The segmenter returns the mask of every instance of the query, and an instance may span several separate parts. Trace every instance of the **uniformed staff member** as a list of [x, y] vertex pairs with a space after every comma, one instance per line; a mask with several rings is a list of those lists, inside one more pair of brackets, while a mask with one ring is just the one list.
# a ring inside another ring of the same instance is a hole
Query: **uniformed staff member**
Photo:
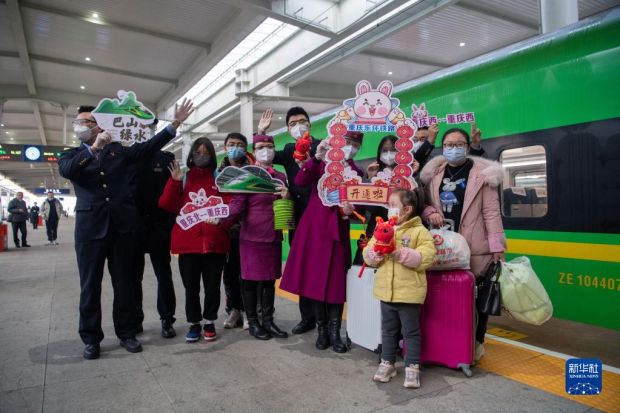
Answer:
[[157, 279], [157, 308], [161, 322], [161, 336], [165, 338], [173, 338], [176, 334], [173, 325], [175, 321], [176, 297], [172, 277], [170, 248], [171, 244], [171, 232], [175, 222], [175, 216], [159, 208], [157, 204], [170, 175], [168, 167], [176, 159], [172, 152], [158, 151], [137, 171], [136, 203], [142, 220], [142, 225], [137, 243], [135, 266], [135, 300], [138, 311], [138, 332], [141, 332], [144, 318], [142, 285], [145, 263], [145, 254], [148, 253]]
[[135, 337], [137, 325], [137, 313], [134, 298], [133, 260], [135, 256], [135, 243], [133, 237], [140, 219], [127, 177], [130, 165], [144, 162], [173, 138], [179, 125], [193, 112], [192, 102], [184, 99], [180, 107], [175, 107], [174, 121], [149, 141], [124, 148], [119, 142], [112, 142], [109, 134], [100, 129], [91, 113], [94, 107], [82, 107], [73, 123], [75, 133], [82, 143], [79, 147], [64, 152], [59, 159], [59, 169], [62, 176], [72, 181], [77, 198], [76, 206], [75, 245], [81, 285], [79, 333], [85, 345], [83, 356], [87, 359], [99, 358], [100, 343], [104, 336], [101, 326], [101, 286], [106, 258], [114, 292], [113, 319], [116, 334], [120, 340], [120, 344], [130, 352], [141, 352], [143, 347]]

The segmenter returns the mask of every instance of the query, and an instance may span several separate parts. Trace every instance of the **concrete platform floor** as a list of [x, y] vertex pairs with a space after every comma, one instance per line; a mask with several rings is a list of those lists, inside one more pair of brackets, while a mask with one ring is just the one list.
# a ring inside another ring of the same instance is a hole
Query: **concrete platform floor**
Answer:
[[[438, 367], [423, 368], [421, 390], [409, 390], [402, 387], [402, 362], [398, 377], [388, 384], [376, 384], [371, 379], [376, 367], [377, 355], [358, 347], [344, 355], [314, 349], [314, 332], [284, 340], [257, 341], [240, 329], [222, 330], [223, 312], [217, 325], [219, 338], [216, 342], [185, 343], [184, 298], [176, 261], [173, 265], [177, 295], [177, 338], [167, 340], [159, 337], [159, 322], [155, 307], [155, 282], [151, 266], [147, 265], [144, 284], [146, 317], [143, 334], [139, 337], [144, 346], [144, 352], [132, 355], [118, 346], [111, 323], [112, 292], [109, 277], [104, 277], [103, 306], [103, 325], [106, 337], [102, 343], [102, 355], [99, 360], [85, 361], [81, 355], [83, 346], [77, 333], [79, 282], [73, 246], [73, 219], [61, 221], [59, 246], [45, 246], [45, 229], [29, 230], [30, 249], [11, 250], [0, 253], [0, 412], [80, 412], [84, 411], [179, 412], [376, 412], [423, 411], [446, 412], [575, 412], [598, 411], [593, 408], [478, 369], [469, 380], [460, 372]], [[297, 305], [277, 297], [276, 319], [280, 326], [290, 330], [298, 318]]]

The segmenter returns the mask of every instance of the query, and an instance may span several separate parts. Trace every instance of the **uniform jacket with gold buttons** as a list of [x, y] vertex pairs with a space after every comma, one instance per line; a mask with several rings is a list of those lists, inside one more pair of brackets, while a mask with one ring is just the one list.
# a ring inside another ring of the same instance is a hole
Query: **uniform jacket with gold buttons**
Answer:
[[135, 231], [138, 227], [140, 218], [132, 190], [132, 174], [130, 170], [133, 165], [145, 162], [170, 141], [174, 136], [167, 127], [147, 142], [134, 144], [130, 147], [124, 147], [118, 142], [112, 142], [93, 154], [85, 144], [64, 152], [58, 160], [60, 175], [72, 181], [77, 199], [76, 208], [75, 242], [81, 242], [105, 238], [109, 232], [127, 233]]

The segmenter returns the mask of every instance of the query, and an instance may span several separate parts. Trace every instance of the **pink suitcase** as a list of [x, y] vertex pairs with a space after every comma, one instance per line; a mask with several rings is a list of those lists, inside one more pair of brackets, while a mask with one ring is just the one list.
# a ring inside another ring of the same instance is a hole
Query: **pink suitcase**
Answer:
[[475, 310], [475, 277], [471, 272], [464, 270], [452, 270], [450, 271], [427, 271], [427, 296], [421, 311], [421, 332], [422, 336], [421, 359], [422, 363], [441, 365], [456, 369], [461, 369], [468, 378], [472, 376], [471, 368], [474, 352]]

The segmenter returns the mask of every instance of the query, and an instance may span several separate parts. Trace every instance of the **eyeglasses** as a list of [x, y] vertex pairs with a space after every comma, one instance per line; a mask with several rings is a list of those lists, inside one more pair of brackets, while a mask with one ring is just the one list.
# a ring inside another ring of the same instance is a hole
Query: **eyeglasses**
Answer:
[[236, 148], [234, 147], [241, 148], [245, 148], [246, 145], [244, 143], [240, 142], [236, 143], [228, 143], [226, 144], [226, 148]]
[[443, 144], [443, 148], [448, 149], [458, 148], [461, 149], [466, 147], [467, 145], [467, 143], [461, 142], [457, 143], [451, 143]]
[[426, 137], [417, 138], [413, 137], [415, 138], [412, 138], [413, 142], [415, 143], [422, 142], [426, 141]]
[[305, 119], [303, 119], [296, 121], [292, 121], [288, 123], [288, 126], [292, 128], [293, 127], [297, 125], [297, 124], [301, 124], [307, 126], [309, 125], [309, 121]]
[[72, 121], [72, 125], [75, 126], [79, 126], [91, 124], [96, 124], [98, 123], [94, 120], [88, 119], [76, 119]]

